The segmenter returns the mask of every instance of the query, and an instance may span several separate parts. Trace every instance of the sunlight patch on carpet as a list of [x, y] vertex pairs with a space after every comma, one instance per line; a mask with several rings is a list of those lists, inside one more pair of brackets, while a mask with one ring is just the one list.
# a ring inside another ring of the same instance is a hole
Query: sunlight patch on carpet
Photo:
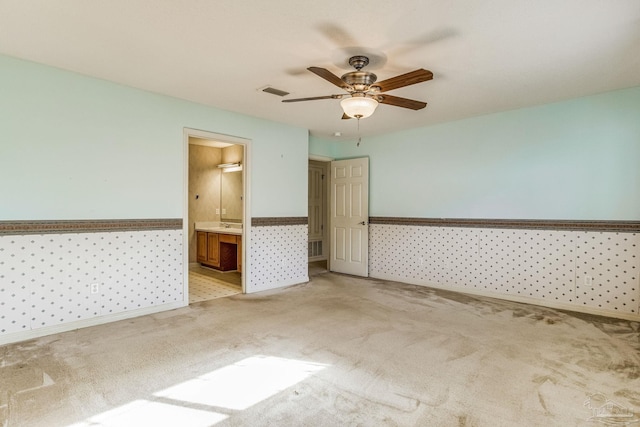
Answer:
[[137, 400], [124, 405], [102, 413], [68, 427], [125, 427], [158, 426], [207, 427], [219, 423], [229, 417], [223, 414], [181, 406], [146, 400]]
[[242, 410], [254, 405], [303, 380], [326, 367], [326, 365], [297, 360], [268, 356], [253, 356], [172, 387], [155, 394], [156, 396], [198, 404], [235, 410]]
[[260, 355], [250, 357], [160, 391], [146, 399], [139, 399], [96, 415], [67, 427], [134, 427], [150, 425], [157, 426], [206, 427], [214, 425], [231, 417], [234, 412], [244, 410], [302, 381], [327, 367], [328, 365], [284, 358]]

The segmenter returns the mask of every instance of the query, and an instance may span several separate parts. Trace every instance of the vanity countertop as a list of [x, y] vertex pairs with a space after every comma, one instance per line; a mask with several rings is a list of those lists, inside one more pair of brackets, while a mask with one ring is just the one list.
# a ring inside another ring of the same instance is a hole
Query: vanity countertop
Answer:
[[[205, 222], [195, 222], [195, 230], [199, 231], [215, 233], [237, 235], [242, 235], [242, 224], [234, 223]], [[223, 225], [227, 224], [228, 226]]]

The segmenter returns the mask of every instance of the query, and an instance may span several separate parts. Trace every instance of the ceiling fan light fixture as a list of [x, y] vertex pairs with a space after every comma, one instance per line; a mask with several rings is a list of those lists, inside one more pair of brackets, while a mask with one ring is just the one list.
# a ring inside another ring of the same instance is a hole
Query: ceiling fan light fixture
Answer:
[[352, 96], [341, 100], [340, 104], [343, 109], [344, 113], [350, 117], [360, 119], [369, 117], [373, 114], [378, 105], [378, 101], [374, 98], [361, 96]]

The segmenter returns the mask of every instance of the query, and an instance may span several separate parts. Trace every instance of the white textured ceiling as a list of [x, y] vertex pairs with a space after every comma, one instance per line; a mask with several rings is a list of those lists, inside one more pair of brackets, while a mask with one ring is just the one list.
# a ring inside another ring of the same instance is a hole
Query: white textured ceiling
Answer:
[[316, 136], [327, 137], [340, 130], [345, 140], [356, 135], [356, 120], [342, 120], [338, 99], [289, 104], [281, 103], [281, 98], [258, 91], [267, 85], [290, 92], [289, 98], [338, 94], [341, 90], [306, 70], [310, 66], [325, 67], [339, 76], [348, 70], [339, 68], [350, 51], [364, 51], [383, 54], [387, 58], [374, 69], [380, 80], [423, 67], [434, 72], [434, 80], [389, 92], [389, 94], [429, 102], [426, 109], [414, 111], [382, 104], [373, 116], [360, 122], [362, 136], [422, 126], [640, 85], [640, 0], [385, 0], [317, 1], [279, 0], [0, 0], [0, 53], [224, 109], [307, 128]]

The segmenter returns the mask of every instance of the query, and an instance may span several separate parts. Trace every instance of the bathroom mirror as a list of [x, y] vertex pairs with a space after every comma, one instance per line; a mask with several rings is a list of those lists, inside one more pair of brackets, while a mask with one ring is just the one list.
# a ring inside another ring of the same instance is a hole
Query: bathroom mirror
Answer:
[[243, 206], [242, 200], [243, 196], [243, 178], [242, 171], [235, 171], [233, 172], [223, 172], [221, 182], [221, 220], [223, 221], [242, 222]]

